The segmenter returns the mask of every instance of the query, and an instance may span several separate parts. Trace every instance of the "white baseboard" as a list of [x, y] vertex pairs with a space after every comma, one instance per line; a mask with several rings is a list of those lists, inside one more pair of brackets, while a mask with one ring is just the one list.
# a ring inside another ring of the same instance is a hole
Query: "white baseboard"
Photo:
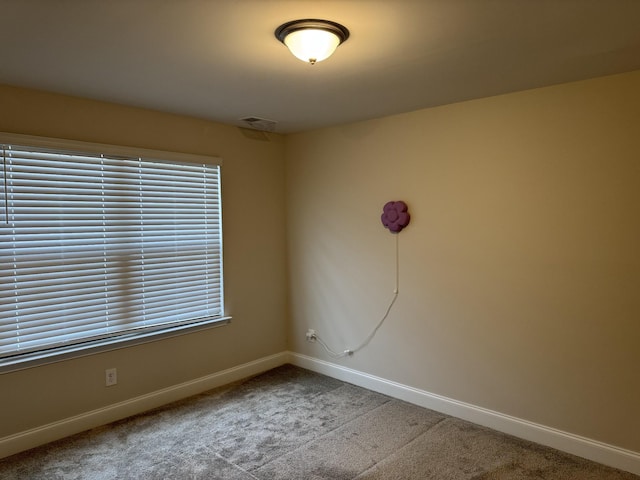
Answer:
[[544, 445], [625, 471], [640, 475], [640, 453], [628, 450], [518, 418], [418, 389], [325, 361], [289, 351], [289, 363], [359, 386], [399, 399], [484, 426], [533, 442]]
[[288, 352], [282, 352], [196, 379], [153, 392], [98, 409], [9, 436], [0, 439], [0, 459], [5, 457], [77, 433], [140, 413], [247, 377], [258, 374], [284, 364], [288, 362], [289, 356]]

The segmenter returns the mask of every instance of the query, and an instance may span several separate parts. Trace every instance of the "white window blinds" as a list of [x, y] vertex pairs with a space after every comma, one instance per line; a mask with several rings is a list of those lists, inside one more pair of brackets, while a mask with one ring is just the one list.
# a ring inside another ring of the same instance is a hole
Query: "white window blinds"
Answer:
[[40, 351], [115, 337], [128, 338], [137, 334], [223, 318], [222, 248], [220, 180], [219, 166], [207, 162], [195, 163], [97, 153], [97, 147], [86, 151], [2, 143], [2, 191], [0, 195], [0, 359]]

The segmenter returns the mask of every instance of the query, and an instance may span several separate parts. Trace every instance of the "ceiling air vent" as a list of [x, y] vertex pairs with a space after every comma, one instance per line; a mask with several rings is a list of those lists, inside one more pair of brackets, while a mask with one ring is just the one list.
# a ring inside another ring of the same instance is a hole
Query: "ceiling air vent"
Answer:
[[268, 132], [275, 132], [276, 121], [266, 119], [257, 117], [247, 117], [240, 120], [244, 122], [251, 128], [257, 130]]

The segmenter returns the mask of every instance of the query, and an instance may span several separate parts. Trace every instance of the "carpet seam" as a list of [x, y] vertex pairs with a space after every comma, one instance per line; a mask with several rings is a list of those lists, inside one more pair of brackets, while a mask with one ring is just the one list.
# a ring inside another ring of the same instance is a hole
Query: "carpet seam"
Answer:
[[447, 415], [440, 419], [426, 430], [415, 437], [393, 452], [383, 458], [370, 467], [360, 472], [354, 477], [349, 480], [354, 480], [363, 475], [371, 470], [376, 468], [376, 466], [392, 456], [397, 454], [422, 437], [428, 433], [434, 428], [444, 422], [451, 418], [451, 417]]
[[[256, 471], [264, 467], [285, 456], [290, 455], [316, 441], [317, 441], [334, 432], [340, 428], [350, 424], [354, 421], [369, 413], [374, 411], [392, 401], [393, 399], [383, 394], [378, 394], [386, 398], [385, 402], [379, 405], [374, 408], [354, 417], [347, 422], [329, 430], [292, 450], [276, 457], [264, 464], [258, 467], [253, 471]], [[362, 388], [343, 381], [341, 386], [334, 389], [329, 390], [317, 394], [316, 397], [326, 393], [332, 392], [346, 385], [355, 387], [359, 389]]]
[[246, 470], [237, 464], [228, 460], [218, 453], [216, 452], [212, 452], [215, 456], [232, 466], [237, 470], [238, 470], [244, 474], [249, 475], [252, 479], [256, 480], [260, 480], [259, 478], [254, 475], [249, 471]]

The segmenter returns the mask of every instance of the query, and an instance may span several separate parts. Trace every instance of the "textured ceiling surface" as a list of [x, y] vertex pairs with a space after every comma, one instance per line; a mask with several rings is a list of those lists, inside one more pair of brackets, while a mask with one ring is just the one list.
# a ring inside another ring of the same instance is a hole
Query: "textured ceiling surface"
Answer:
[[[276, 121], [275, 132], [294, 132], [361, 120], [492, 95], [640, 69], [640, 0], [105, 0], [0, 0], [2, 27], [0, 31], [0, 83], [44, 90], [193, 116], [234, 125], [244, 125], [240, 118], [255, 117]], [[330, 59], [312, 66], [295, 59], [274, 36], [274, 31], [281, 23], [298, 18], [324, 18], [344, 24], [352, 34]]]

